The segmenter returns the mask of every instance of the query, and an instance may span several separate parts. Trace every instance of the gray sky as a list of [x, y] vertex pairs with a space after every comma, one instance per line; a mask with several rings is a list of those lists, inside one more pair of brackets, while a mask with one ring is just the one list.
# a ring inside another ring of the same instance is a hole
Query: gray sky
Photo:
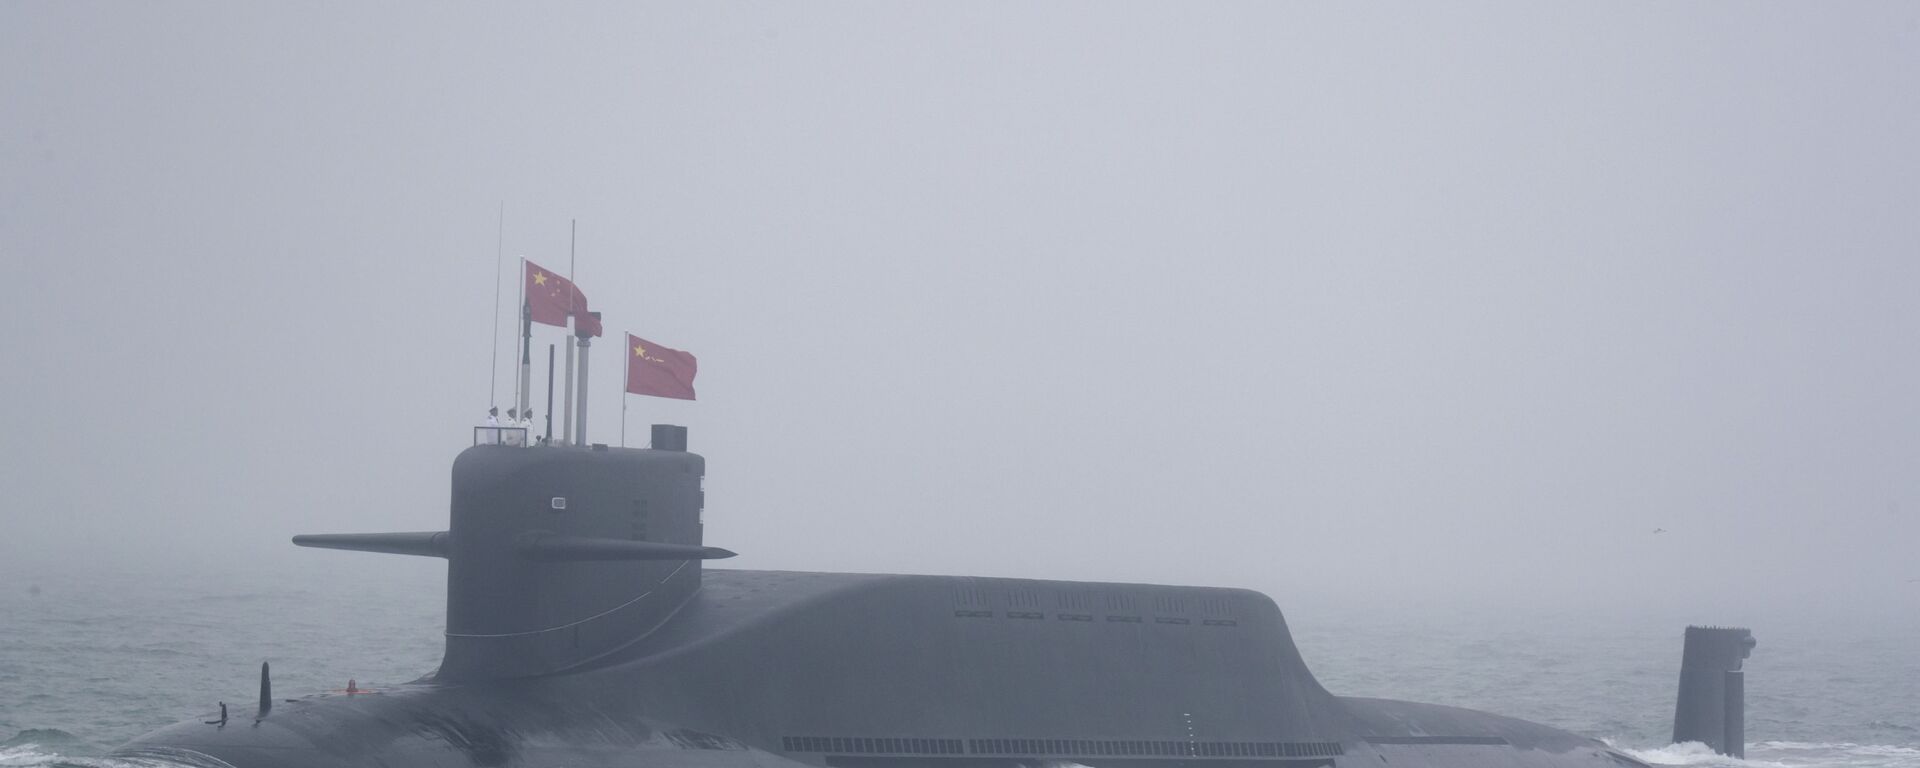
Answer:
[[[504, 201], [507, 304], [516, 254], [564, 269], [569, 218], [580, 220], [578, 278], [607, 323], [700, 355], [699, 403], [633, 398], [629, 423], [683, 422], [709, 463], [708, 542], [741, 551], [740, 567], [959, 573], [1252, 586], [1297, 604], [1517, 604], [1547, 600], [1714, 611], [1702, 619], [1742, 620], [1785, 607], [1920, 610], [1920, 471], [1920, 8], [1912, 4], [1477, 4], [1445, 7], [1291, 3], [633, 4], [543, 6], [11, 2], [0, 6], [0, 256], [15, 288], [1, 309], [9, 422], [0, 559], [49, 569], [74, 565], [84, 547], [127, 566], [283, 563], [290, 567], [433, 567], [290, 548], [291, 533], [443, 528], [449, 464], [488, 405], [497, 216]], [[618, 440], [620, 370], [612, 342], [597, 347], [591, 437]]]

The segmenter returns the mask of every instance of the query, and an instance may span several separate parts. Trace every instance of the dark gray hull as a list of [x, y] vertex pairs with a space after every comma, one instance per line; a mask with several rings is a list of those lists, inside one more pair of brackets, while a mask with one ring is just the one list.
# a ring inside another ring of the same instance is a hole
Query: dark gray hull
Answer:
[[707, 570], [701, 588], [639, 640], [557, 673], [514, 679], [448, 683], [430, 679], [373, 694], [317, 696], [279, 703], [258, 724], [238, 711], [225, 727], [190, 721], [141, 737], [116, 754], [240, 768], [374, 766], [834, 766], [838, 768], [1001, 768], [1063, 761], [1107, 768], [1307, 768], [1311, 766], [1631, 766], [1639, 763], [1591, 739], [1532, 723], [1448, 707], [1332, 696], [1315, 681], [1298, 654], [1279, 610], [1262, 594], [1241, 590], [971, 578]]

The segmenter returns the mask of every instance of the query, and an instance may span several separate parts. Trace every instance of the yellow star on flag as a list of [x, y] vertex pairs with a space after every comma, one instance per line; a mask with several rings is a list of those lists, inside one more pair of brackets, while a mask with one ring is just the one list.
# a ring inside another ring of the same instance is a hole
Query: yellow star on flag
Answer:
[[645, 357], [645, 350], [643, 346], [636, 345], [633, 349], [636, 357]]
[[537, 271], [533, 278], [536, 285], [545, 285], [547, 278], [545, 274]]

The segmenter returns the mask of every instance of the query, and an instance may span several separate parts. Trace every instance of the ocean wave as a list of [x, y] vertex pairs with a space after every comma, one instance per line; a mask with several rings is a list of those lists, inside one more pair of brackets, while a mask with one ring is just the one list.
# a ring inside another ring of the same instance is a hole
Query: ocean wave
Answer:
[[27, 743], [11, 746], [0, 746], [0, 768], [184, 768], [186, 764], [146, 758], [127, 758], [87, 757], [61, 754], [57, 751], [51, 751], [37, 744]]
[[0, 747], [0, 766], [10, 767], [19, 766], [37, 766], [50, 764], [56, 756], [38, 751], [37, 745], [26, 744], [24, 745]]
[[1751, 745], [1750, 751], [1761, 750], [1797, 765], [1820, 764], [1835, 764], [1853, 766], [1871, 766], [1877, 768], [1920, 768], [1920, 748], [1906, 746], [1861, 744], [1845, 742], [1835, 743], [1819, 743], [1784, 741], [1762, 741]]
[[1619, 748], [1624, 752], [1644, 762], [1656, 765], [1675, 766], [1723, 766], [1729, 768], [1788, 768], [1787, 764], [1750, 759], [1741, 759], [1719, 754], [1701, 742], [1683, 742], [1666, 746], [1646, 749]]
[[9, 739], [0, 742], [0, 748], [27, 747], [58, 748], [67, 748], [84, 743], [76, 736], [63, 730], [48, 728], [31, 728], [19, 732]]
[[100, 750], [79, 737], [58, 729], [25, 729], [0, 744], [0, 768], [181, 768], [178, 764], [163, 760], [140, 758], [127, 759], [100, 757]]
[[1700, 742], [1689, 742], [1648, 749], [1621, 748], [1623, 752], [1650, 764], [1668, 766], [1705, 766], [1713, 768], [1920, 768], [1920, 748], [1902, 746], [1782, 741], [1760, 741], [1747, 746], [1748, 759], [1740, 759], [1718, 754]]

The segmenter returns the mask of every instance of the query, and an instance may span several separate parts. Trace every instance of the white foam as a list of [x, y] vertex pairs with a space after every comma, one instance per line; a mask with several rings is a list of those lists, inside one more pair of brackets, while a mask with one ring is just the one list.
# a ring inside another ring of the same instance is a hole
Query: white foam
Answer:
[[1662, 747], [1647, 749], [1620, 748], [1626, 753], [1645, 762], [1657, 765], [1680, 766], [1723, 766], [1729, 768], [1788, 768], [1785, 764], [1749, 759], [1740, 759], [1718, 754], [1702, 742], [1683, 742]]
[[74, 766], [78, 768], [181, 768], [180, 764], [144, 758], [133, 759], [67, 756], [45, 751], [39, 744], [27, 743], [0, 748], [0, 768], [39, 768], [51, 766]]
[[1700, 742], [1690, 742], [1649, 749], [1620, 748], [1623, 752], [1650, 764], [1668, 766], [1707, 766], [1715, 768], [1920, 768], [1920, 748], [1899, 746], [1775, 741], [1761, 741], [1747, 747], [1748, 759], [1739, 759], [1717, 754]]
[[30, 766], [41, 766], [50, 764], [60, 758], [58, 755], [39, 751], [39, 745], [28, 743], [5, 747], [0, 747], [0, 768], [22, 768]]

